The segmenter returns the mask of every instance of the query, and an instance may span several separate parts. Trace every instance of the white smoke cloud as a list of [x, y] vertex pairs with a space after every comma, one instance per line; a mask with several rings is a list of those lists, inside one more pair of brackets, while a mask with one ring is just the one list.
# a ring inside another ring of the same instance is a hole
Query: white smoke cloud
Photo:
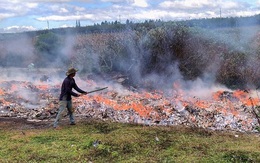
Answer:
[[25, 2], [17, 4], [16, 2], [12, 2], [12, 1], [7, 3], [6, 1], [4, 2], [0, 2], [0, 6], [1, 12], [5, 13], [3, 12], [9, 13], [7, 12], [15, 13], [20, 15], [28, 12], [29, 11], [34, 9], [38, 7], [38, 4], [36, 3], [27, 3]]
[[141, 7], [145, 7], [143, 8], [148, 7], [148, 5], [147, 0], [134, 0], [133, 6]]
[[65, 16], [55, 15], [43, 17], [37, 18], [37, 20], [42, 21], [48, 21], [46, 20], [55, 21], [62, 21], [73, 20], [73, 21], [75, 20], [94, 19], [94, 15], [90, 14], [85, 14], [87, 15], [75, 15]]
[[138, 20], [151, 19], [159, 19], [168, 15], [168, 12], [160, 10], [150, 10], [148, 11], [142, 11], [138, 13], [134, 14], [132, 14], [132, 18], [133, 17]]
[[248, 16], [255, 15], [260, 13], [259, 8], [260, 4], [259, 0], [255, 2], [228, 0], [203, 0], [199, 1], [189, 0], [181, 0], [177, 1], [167, 0], [105, 0], [98, 1], [84, 0], [79, 1], [67, 0], [27, 0], [23, 1], [19, 0], [7, 1], [0, 0], [0, 20], [8, 20], [9, 17], [17, 20], [13, 21], [6, 21], [1, 23], [2, 27], [14, 26], [35, 25], [39, 29], [43, 29], [43, 23], [38, 23], [44, 21], [64, 21], [64, 23], [55, 23], [55, 28], [59, 28], [61, 24], [67, 24], [67, 21], [73, 21], [73, 25], [75, 24], [75, 20], [81, 20], [81, 22], [85, 21], [86, 24], [97, 23], [105, 21], [114, 21], [119, 19], [123, 22], [127, 20], [138, 21], [143, 21], [149, 19], [177, 20], [197, 18], [206, 18], [219, 17], [221, 8], [222, 12], [222, 17], [243, 16]]
[[259, 0], [257, 1], [256, 2], [256, 7], [255, 5], [256, 10], [260, 10], [260, 0]]
[[171, 8], [186, 9], [197, 8], [208, 7], [216, 4], [213, 3], [213, 4], [209, 2], [204, 0], [205, 1], [197, 1], [189, 0], [185, 0], [183, 1], [166, 1], [162, 2], [159, 6], [163, 8]]
[[101, 0], [102, 2], [106, 2], [117, 3], [121, 3], [125, 1], [126, 0]]
[[12, 13], [0, 13], [0, 20], [2, 20], [7, 18], [14, 17], [16, 15]]
[[8, 33], [14, 33], [26, 31], [32, 31], [37, 30], [35, 27], [31, 26], [9, 26], [11, 27], [3, 28], [2, 30], [3, 32]]
[[231, 1], [233, 0], [228, 1], [224, 1], [208, 0], [195, 1], [191, 0], [185, 0], [181, 1], [165, 1], [159, 4], [160, 7], [170, 9], [185, 9], [183, 10], [192, 9], [205, 9], [207, 10], [216, 8], [235, 9], [245, 9], [250, 4], [246, 3], [242, 3], [237, 1]]

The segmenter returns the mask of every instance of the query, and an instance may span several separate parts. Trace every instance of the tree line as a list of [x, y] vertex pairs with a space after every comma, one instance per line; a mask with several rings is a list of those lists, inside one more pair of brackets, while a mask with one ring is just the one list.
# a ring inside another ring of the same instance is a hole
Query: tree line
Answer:
[[[245, 88], [249, 85], [259, 85], [260, 74], [260, 70], [258, 70], [260, 58], [259, 37], [253, 35], [249, 38], [248, 33], [243, 33], [237, 28], [209, 28], [213, 23], [197, 23], [205, 21], [219, 23], [222, 19], [217, 19], [199, 20], [176, 22], [172, 21], [164, 22], [160, 20], [151, 20], [140, 23], [135, 23], [128, 21], [125, 25], [118, 22], [111, 23], [107, 22], [86, 27], [81, 27], [79, 20], [77, 28], [56, 29], [31, 32], [27, 32], [20, 34], [11, 34], [1, 35], [0, 41], [6, 45], [11, 44], [13, 40], [24, 37], [30, 39], [33, 45], [33, 57], [25, 54], [18, 50], [9, 51], [3, 46], [1, 47], [0, 66], [5, 67], [15, 66], [18, 67], [26, 67], [29, 63], [34, 63], [35, 67], [65, 67], [69, 65], [73, 65], [80, 66], [82, 72], [100, 74], [117, 72], [125, 75], [129, 78], [128, 82], [135, 85], [139, 85], [143, 82], [143, 78], [148, 77], [155, 74], [165, 81], [172, 83], [176, 76], [180, 77], [184, 80], [191, 81], [209, 76], [212, 81], [228, 86], [230, 88]], [[259, 23], [259, 14], [258, 16], [245, 18], [241, 22], [248, 20], [254, 20], [254, 23]], [[230, 18], [223, 19], [225, 22], [235, 21]], [[253, 27], [249, 26], [251, 32]], [[246, 25], [254, 25], [249, 23]]]

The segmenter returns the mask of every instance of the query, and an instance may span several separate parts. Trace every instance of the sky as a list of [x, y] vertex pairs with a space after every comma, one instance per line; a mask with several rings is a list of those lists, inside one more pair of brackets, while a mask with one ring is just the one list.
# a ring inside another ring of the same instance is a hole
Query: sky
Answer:
[[203, 18], [229, 17], [244, 16], [250, 16], [260, 14], [260, 0], [76, 0], [6, 0], [0, 0], [0, 33], [20, 32], [25, 31], [51, 29], [65, 27], [76, 27], [76, 21], [80, 21], [80, 25], [83, 26], [92, 25], [106, 21], [110, 22], [115, 21], [120, 21], [121, 23], [125, 23], [127, 19], [133, 22], [142, 22], [146, 20], [157, 20], [159, 19], [164, 21], [173, 20], [183, 20]]

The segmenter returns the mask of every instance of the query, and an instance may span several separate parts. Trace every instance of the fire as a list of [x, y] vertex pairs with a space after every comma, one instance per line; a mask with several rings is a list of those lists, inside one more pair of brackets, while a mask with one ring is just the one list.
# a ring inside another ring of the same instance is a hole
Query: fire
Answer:
[[239, 99], [243, 99], [248, 98], [248, 91], [237, 90], [233, 92], [233, 96], [238, 98]]
[[[154, 100], [159, 99], [163, 98], [162, 94], [161, 94], [158, 92], [159, 93], [155, 92], [151, 93], [143, 91], [141, 95], [141, 97], [142, 96], [147, 99], [156, 99]], [[140, 96], [140, 95], [136, 95], [137, 97]]]
[[[219, 100], [221, 101], [230, 103], [231, 101], [235, 101], [240, 102], [245, 105], [248, 106], [252, 106], [259, 105], [259, 101], [260, 102], [258, 98], [252, 97], [250, 96], [250, 92], [245, 90], [236, 90], [232, 92], [218, 91], [213, 94], [213, 99], [219, 101]], [[229, 104], [231, 106], [232, 104], [233, 103]]]
[[[0, 99], [0, 105], [1, 103], [0, 107], [2, 105], [8, 105], [11, 103], [9, 102], [8, 102], [3, 98]], [[0, 88], [0, 96], [4, 96], [6, 94], [4, 90]]]
[[[252, 92], [240, 90], [232, 91], [226, 91], [220, 90], [211, 94], [212, 96], [204, 98], [193, 97], [186, 91], [184, 91], [179, 83], [175, 83], [172, 90], [166, 95], [161, 91], [156, 91], [150, 92], [142, 90], [143, 91], [135, 91], [125, 90], [121, 93], [109, 88], [107, 90], [96, 93], [90, 94], [73, 99], [76, 108], [84, 107], [84, 110], [89, 110], [93, 109], [93, 113], [99, 110], [103, 111], [109, 108], [115, 110], [114, 114], [130, 114], [129, 119], [131, 120], [140, 117], [139, 121], [143, 122], [147, 120], [160, 122], [165, 120], [165, 122], [171, 120], [173, 124], [178, 122], [178, 116], [183, 116], [183, 121], [195, 124], [200, 123], [201, 126], [206, 126], [211, 124], [201, 124], [200, 120], [206, 123], [213, 118], [218, 119], [213, 115], [229, 116], [238, 119], [246, 114], [250, 114], [243, 109], [254, 106], [259, 106], [259, 99], [252, 96]], [[37, 97], [32, 97], [36, 99], [33, 105], [39, 104], [38, 99], [47, 106], [38, 105], [40, 109], [45, 108], [45, 110], [51, 110], [54, 108], [58, 108], [58, 98], [60, 86], [58, 85], [51, 85], [47, 83], [40, 83], [34, 84], [30, 82], [19, 82], [13, 81], [9, 83], [0, 83], [3, 85], [7, 85], [7, 89], [0, 88], [0, 96], [4, 98], [0, 99], [1, 108], [13, 108], [9, 110], [15, 110], [14, 107], [20, 108], [28, 106], [31, 106], [28, 99], [31, 98], [24, 98], [27, 94], [31, 96], [30, 91]], [[245, 118], [237, 123], [248, 125], [249, 121], [253, 122], [252, 119]], [[91, 81], [86, 85], [97, 85]], [[231, 123], [231, 121], [228, 117], [225, 123]], [[82, 109], [78, 109], [80, 113]], [[26, 104], [26, 106], [21, 105]]]
[[0, 102], [2, 105], [7, 106], [11, 104], [11, 102], [9, 102], [3, 99], [1, 99]]
[[195, 102], [195, 106], [199, 108], [205, 108], [203, 109], [208, 108], [210, 107], [210, 104], [206, 101], [199, 100]]
[[221, 97], [224, 92], [225, 91], [218, 91], [213, 94], [213, 99], [217, 101], [217, 100], [221, 100]]
[[0, 87], [0, 96], [5, 94], [5, 93]]
[[[100, 95], [93, 95], [92, 97], [93, 99], [91, 100], [94, 100], [99, 103], [106, 105], [106, 106], [114, 108], [116, 110], [127, 110], [132, 109], [136, 111], [140, 116], [147, 117], [149, 116], [153, 109], [150, 107], [143, 104], [142, 103], [140, 100], [137, 100], [138, 98], [137, 94], [133, 94], [132, 96], [126, 96], [126, 97], [122, 103], [120, 100], [116, 100], [110, 99], [104, 96]], [[88, 97], [84, 97], [85, 100], [90, 100], [90, 98]], [[146, 93], [145, 95], [147, 95]]]
[[37, 88], [41, 90], [48, 90], [49, 89], [49, 85], [45, 84], [40, 84], [35, 86], [37, 87]]
[[247, 98], [249, 99], [245, 100], [244, 104], [245, 102], [245, 105], [250, 106], [254, 106], [259, 105], [259, 99], [257, 98]]
[[12, 83], [10, 90], [12, 92], [14, 92], [18, 90], [18, 89], [17, 85], [13, 84]]

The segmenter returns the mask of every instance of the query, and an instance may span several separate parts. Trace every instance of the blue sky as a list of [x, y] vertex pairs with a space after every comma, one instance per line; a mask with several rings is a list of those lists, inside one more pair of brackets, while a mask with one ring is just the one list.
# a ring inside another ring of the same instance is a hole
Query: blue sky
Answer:
[[260, 0], [80, 0], [76, 1], [70, 0], [7, 0], [9, 1], [0, 0], [0, 33], [9, 32], [18, 32], [22, 31], [47, 29], [49, 23], [49, 28], [72, 27], [76, 25], [76, 20], [80, 20], [81, 26], [92, 25], [95, 23], [100, 23], [103, 21], [120, 21], [123, 23], [128, 19], [134, 22], [140, 22], [151, 19], [172, 20], [182, 20], [198, 18], [212, 18], [220, 16], [220, 8], [222, 17], [248, 16], [260, 14]]

